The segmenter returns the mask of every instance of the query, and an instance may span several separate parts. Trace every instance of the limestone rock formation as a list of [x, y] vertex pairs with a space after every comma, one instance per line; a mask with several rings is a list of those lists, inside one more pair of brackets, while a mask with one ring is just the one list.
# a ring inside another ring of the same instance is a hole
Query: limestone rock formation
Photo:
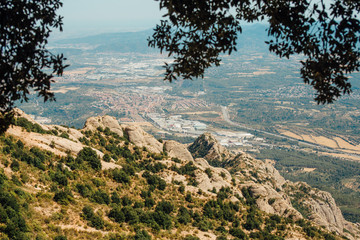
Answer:
[[167, 152], [169, 157], [176, 158], [187, 161], [187, 162], [192, 161], [193, 161], [193, 158], [191, 154], [188, 150], [185, 145], [182, 144], [175, 141], [169, 140], [165, 141], [164, 142], [164, 150]]
[[110, 131], [114, 132], [120, 136], [121, 138], [123, 135], [123, 133], [122, 128], [118, 122], [115, 117], [105, 115], [105, 116], [92, 117], [86, 120], [84, 127], [84, 130], [88, 130], [93, 131], [100, 127], [104, 130], [107, 126], [110, 130]]
[[[293, 183], [284, 179], [271, 163], [259, 161], [244, 153], [234, 154], [221, 146], [211, 134], [207, 133], [202, 135], [187, 149], [185, 145], [172, 141], [164, 141], [164, 144], [159, 141], [139, 127], [132, 125], [120, 125], [115, 118], [107, 116], [93, 117], [88, 119], [83, 130], [97, 131], [98, 127], [107, 128], [121, 136], [126, 136], [130, 142], [130, 149], [145, 147], [149, 152], [158, 153], [166, 152], [168, 157], [157, 160], [167, 166], [158, 174], [168, 183], [175, 182], [181, 182], [186, 186], [186, 190], [193, 193], [204, 192], [205, 196], [214, 197], [213, 189], [219, 191], [222, 187], [231, 189], [233, 195], [231, 201], [237, 201], [244, 196], [242, 192], [245, 188], [255, 200], [257, 207], [264, 212], [290, 218], [297, 220], [307, 216], [307, 214], [302, 215], [296, 208], [295, 202], [308, 210], [308, 218], [317, 225], [323, 226], [330, 231], [334, 231], [352, 240], [360, 239], [360, 230], [359, 226], [346, 221], [331, 195], [329, 193], [314, 189], [304, 183]], [[68, 134], [66, 138], [50, 134], [44, 134], [29, 132], [18, 126], [13, 126], [8, 129], [7, 133], [23, 140], [25, 145], [34, 146], [50, 151], [62, 157], [70, 153], [75, 156], [85, 145], [78, 140], [85, 137], [80, 130], [51, 125], [39, 125], [46, 131], [55, 131]], [[190, 186], [189, 182], [190, 176], [171, 169], [171, 167], [179, 169], [190, 161], [197, 168], [191, 174], [191, 180], [195, 179], [197, 183]], [[16, 110], [16, 116], [25, 118], [33, 124], [37, 123], [20, 110]], [[112, 162], [102, 162], [103, 169], [115, 168], [120, 166]], [[223, 168], [209, 165], [213, 161], [217, 161]], [[100, 157], [104, 155], [101, 151], [94, 149]], [[302, 239], [302, 237], [295, 234], [293, 239]], [[172, 161], [176, 157], [181, 161]]]
[[[206, 191], [211, 191], [214, 187], [217, 191], [221, 188], [224, 187], [228, 187], [232, 188], [231, 181], [231, 176], [229, 172], [225, 169], [221, 168], [217, 168], [210, 166], [208, 162], [204, 159], [202, 158], [198, 158], [196, 159], [195, 160], [195, 166], [200, 170], [196, 172], [196, 179], [199, 184], [198, 186], [201, 190]], [[205, 173], [206, 169], [211, 173], [210, 175]], [[240, 192], [236, 190], [239, 194]]]
[[307, 184], [303, 182], [298, 182], [293, 185], [299, 188], [308, 189], [308, 194], [302, 199], [303, 203], [308, 209], [310, 213], [308, 218], [314, 222], [318, 225], [323, 226], [331, 231], [335, 231], [339, 234], [345, 234], [350, 239], [355, 239], [351, 235], [344, 232], [344, 228], [349, 232], [356, 232], [356, 228], [354, 224], [346, 221], [343, 216], [341, 210], [337, 206], [333, 198], [330, 193], [318, 190], [319, 189], [313, 189]]
[[123, 125], [124, 130], [126, 133], [128, 137], [130, 142], [134, 143], [136, 146], [141, 147], [145, 147], [151, 152], [157, 153], [161, 153], [163, 150], [163, 144], [161, 143], [151, 135], [147, 133], [141, 128], [137, 126], [131, 125]]
[[[23, 140], [24, 144], [31, 147], [36, 147], [52, 152], [57, 155], [61, 156], [65, 156], [69, 154], [76, 156], [86, 145], [82, 144], [78, 139], [84, 136], [80, 131], [76, 129], [68, 128], [56, 125], [47, 125], [39, 124], [28, 115], [19, 109], [15, 109], [15, 117], [19, 118], [21, 117], [26, 119], [30, 122], [34, 124], [38, 124], [43, 130], [48, 131], [55, 130], [60, 133], [63, 132], [67, 134], [69, 138], [66, 138], [49, 134], [44, 134], [32, 132], [26, 132], [23, 128], [16, 126], [12, 126], [7, 130], [7, 134], [14, 136]], [[111, 161], [110, 163], [102, 161], [102, 169], [120, 168], [120, 166], [115, 164]], [[103, 125], [104, 127], [109, 126], [115, 126], [111, 124], [111, 120], [116, 118], [104, 116], [103, 119], [109, 119], [104, 121], [105, 125]], [[96, 152], [101, 159], [104, 155], [101, 151], [93, 148]], [[121, 129], [120, 124], [118, 129]]]
[[[285, 180], [270, 162], [263, 162], [243, 153], [237, 154], [233, 154], [219, 144], [215, 138], [208, 133], [200, 136], [193, 144], [188, 147], [193, 156], [202, 156], [207, 160], [211, 161], [214, 159], [221, 161], [221, 165], [225, 168], [231, 170], [241, 183], [237, 185], [238, 189], [247, 188], [251, 194], [256, 200], [256, 205], [263, 211], [269, 213], [291, 218], [295, 220], [303, 218], [300, 212], [295, 209], [292, 204], [292, 196], [288, 191], [293, 191], [300, 190], [303, 183], [294, 183]], [[336, 204], [330, 193], [325, 192], [314, 189], [307, 185], [307, 188], [311, 189], [311, 194], [305, 194], [300, 203], [303, 207], [308, 208], [310, 213], [309, 219], [318, 225], [322, 226], [330, 231], [334, 231], [351, 239], [359, 239], [360, 235], [359, 228], [354, 224], [346, 221]], [[201, 184], [202, 189], [205, 185], [213, 186], [217, 185], [207, 181], [206, 177], [202, 176], [198, 180]], [[207, 167], [203, 160], [199, 161], [196, 159], [197, 166]], [[344, 229], [353, 234], [344, 233]], [[283, 186], [287, 186], [285, 190]]]
[[240, 185], [240, 188], [248, 188], [250, 193], [256, 200], [256, 204], [259, 208], [261, 210], [265, 212], [291, 218], [296, 221], [303, 218], [301, 214], [295, 209], [293, 207], [289, 198], [284, 193], [278, 192], [275, 189], [268, 185], [257, 184], [252, 182], [253, 183], [244, 184]]
[[220, 145], [218, 141], [209, 133], [204, 133], [191, 144], [188, 148], [189, 150], [192, 154], [194, 158], [203, 158], [209, 161], [209, 160], [214, 161], [222, 161], [227, 159], [230, 155], [229, 151], [227, 149]]

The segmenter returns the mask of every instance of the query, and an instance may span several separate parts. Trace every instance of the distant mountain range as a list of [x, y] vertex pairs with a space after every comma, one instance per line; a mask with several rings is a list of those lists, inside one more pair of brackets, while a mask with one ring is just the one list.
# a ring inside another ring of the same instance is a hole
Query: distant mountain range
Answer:
[[[128, 52], [149, 53], [155, 53], [159, 50], [148, 47], [147, 41], [148, 37], [152, 35], [153, 30], [149, 29], [144, 31], [134, 32], [129, 32], [109, 33], [90, 36], [78, 38], [59, 40], [54, 43], [56, 51], [69, 51], [65, 49], [72, 49], [71, 53], [92, 52], [113, 52], [124, 53]], [[267, 50], [266, 44], [264, 43], [267, 38], [266, 29], [266, 25], [258, 24], [251, 25], [247, 25], [243, 26], [243, 33], [239, 34], [238, 45], [238, 51], [244, 50], [248, 51], [255, 50]]]

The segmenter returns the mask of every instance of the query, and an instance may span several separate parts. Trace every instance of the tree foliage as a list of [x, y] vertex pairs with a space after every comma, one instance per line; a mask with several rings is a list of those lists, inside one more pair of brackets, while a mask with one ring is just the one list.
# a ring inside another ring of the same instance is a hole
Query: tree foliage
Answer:
[[[0, 3], [0, 46], [1, 53], [0, 58], [0, 114], [0, 127], [8, 126], [8, 119], [12, 117], [6, 114], [14, 107], [14, 102], [18, 100], [27, 101], [31, 89], [37, 92], [45, 101], [54, 99], [54, 94], [49, 90], [54, 76], [61, 76], [66, 65], [64, 63], [65, 59], [62, 54], [56, 55], [47, 50], [46, 47], [52, 29], [57, 29], [62, 30], [62, 17], [57, 15], [56, 12], [62, 5], [61, 0], [39, 0], [35, 1], [23, 0], [2, 0]], [[3, 131], [7, 129], [0, 129]]]
[[190, 79], [204, 76], [204, 70], [213, 65], [220, 66], [220, 53], [231, 54], [236, 48], [237, 35], [242, 31], [241, 22], [267, 21], [269, 25], [267, 32], [271, 39], [267, 43], [270, 51], [281, 57], [289, 58], [292, 54], [301, 54], [306, 57], [302, 62], [301, 75], [305, 83], [312, 85], [316, 91], [315, 100], [319, 103], [331, 103], [343, 94], [349, 94], [351, 90], [348, 74], [359, 70], [359, 64], [360, 51], [359, 47], [360, 35], [360, 23], [359, 19], [360, 5], [359, 0], [333, 0], [329, 3], [324, 0], [277, 0], [273, 1], [257, 0], [211, 0], [207, 1], [195, 0], [191, 1], [171, 0], [159, 0], [161, 9], [166, 11], [165, 18], [154, 30], [154, 34], [149, 40], [149, 46], [159, 48], [161, 52], [166, 51], [168, 55], [174, 57], [174, 63], [166, 64], [165, 80], [173, 81], [179, 77]]

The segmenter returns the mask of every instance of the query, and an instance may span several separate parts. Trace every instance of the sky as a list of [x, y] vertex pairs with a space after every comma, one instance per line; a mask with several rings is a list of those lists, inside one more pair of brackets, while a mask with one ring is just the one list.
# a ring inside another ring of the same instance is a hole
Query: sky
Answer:
[[63, 19], [64, 25], [64, 30], [62, 33], [54, 32], [54, 38], [60, 38], [75, 37], [110, 32], [138, 31], [153, 28], [160, 21], [162, 14], [159, 9], [159, 2], [152, 0], [63, 0], [63, 6], [57, 13], [65, 18]]
[[[71, 38], [79, 37], [104, 33], [115, 32], [138, 31], [154, 28], [160, 21], [161, 17], [164, 13], [159, 11], [159, 2], [154, 0], [62, 0], [63, 6], [58, 12], [58, 14], [64, 17], [64, 31], [62, 32], [54, 31], [51, 37], [52, 39]], [[325, 0], [328, 5], [332, 0]]]

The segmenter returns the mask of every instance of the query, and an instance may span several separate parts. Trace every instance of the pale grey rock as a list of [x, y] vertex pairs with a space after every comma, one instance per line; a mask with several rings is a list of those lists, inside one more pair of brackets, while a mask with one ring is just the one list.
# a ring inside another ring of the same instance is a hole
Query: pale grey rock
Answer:
[[230, 152], [217, 141], [216, 138], [209, 133], [204, 133], [195, 140], [193, 144], [191, 144], [188, 148], [194, 158], [203, 158], [207, 160], [214, 160], [223, 161], [227, 159], [230, 155]]
[[185, 145], [182, 144], [175, 141], [169, 140], [165, 141], [164, 142], [164, 149], [168, 154], [168, 156], [173, 158], [177, 158], [181, 160], [185, 160], [187, 162], [193, 161], [193, 158], [191, 154], [188, 150]]
[[248, 188], [251, 193], [256, 200], [256, 204], [260, 210], [272, 214], [276, 214], [285, 217], [289, 217], [296, 221], [303, 218], [301, 214], [297, 210], [293, 208], [289, 198], [278, 192], [269, 185], [264, 185], [256, 183], [249, 183], [240, 185], [240, 189], [244, 188]]
[[161, 153], [163, 150], [163, 144], [161, 143], [155, 138], [151, 135], [147, 133], [141, 128], [137, 126], [131, 125], [122, 125], [124, 130], [128, 136], [129, 137], [129, 141], [139, 147], [146, 147], [150, 152], [157, 153]]
[[114, 132], [120, 136], [121, 137], [123, 136], [123, 132], [122, 128], [118, 122], [115, 117], [104, 115], [106, 116], [103, 116], [91, 117], [87, 119], [84, 126], [84, 130], [96, 131], [98, 127], [100, 127], [104, 129], [107, 127], [111, 130], [110, 131]]

